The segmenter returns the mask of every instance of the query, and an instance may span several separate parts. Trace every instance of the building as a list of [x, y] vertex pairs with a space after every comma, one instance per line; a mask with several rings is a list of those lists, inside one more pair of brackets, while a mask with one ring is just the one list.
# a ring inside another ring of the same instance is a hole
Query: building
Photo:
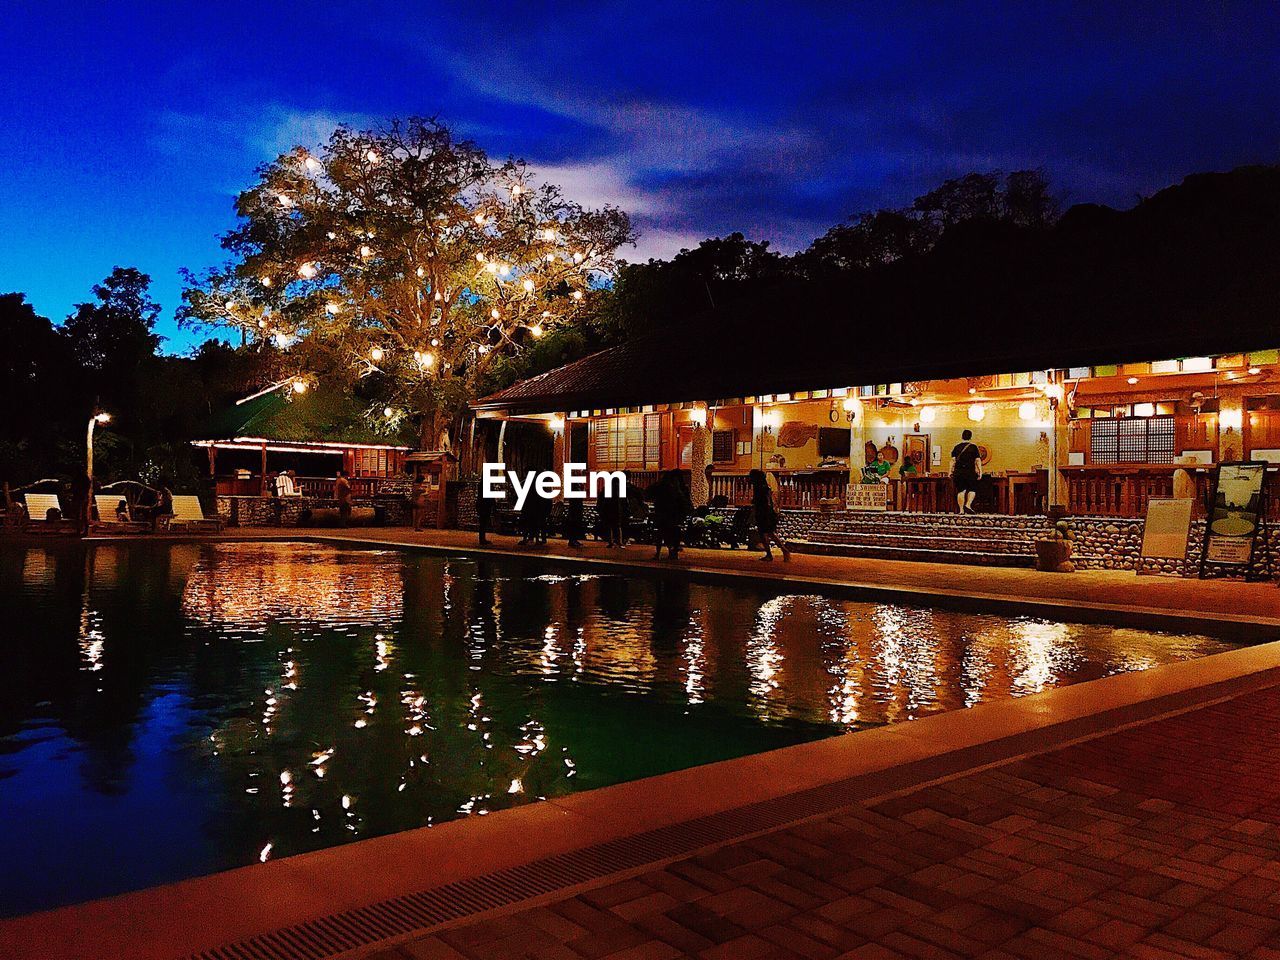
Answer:
[[[889, 513], [930, 515], [937, 530], [955, 532], [943, 516], [957, 512], [949, 477], [952, 450], [967, 428], [982, 447], [986, 478], [979, 506], [987, 515], [1036, 518], [1025, 529], [1041, 530], [1046, 515], [1065, 513], [1081, 518], [1141, 519], [1150, 499], [1183, 494], [1203, 503], [1219, 463], [1249, 459], [1280, 464], [1280, 257], [1280, 169], [1257, 168], [1190, 179], [1126, 213], [1075, 207], [1054, 230], [1031, 241], [955, 244], [919, 265], [848, 284], [839, 292], [799, 290], [702, 330], [640, 338], [513, 385], [472, 405], [477, 421], [542, 422], [554, 462], [585, 460], [592, 469], [625, 469], [640, 488], [665, 469], [687, 470], [695, 503], [746, 503], [745, 474], [758, 467], [777, 477], [780, 505], [810, 514], [844, 504], [872, 459], [890, 465], [880, 496]], [[898, 556], [888, 537], [941, 541], [888, 517], [862, 539], [835, 536], [867, 522], [811, 520], [793, 526], [803, 541], [829, 527], [828, 545]], [[1116, 554], [1128, 565], [1133, 549]]]

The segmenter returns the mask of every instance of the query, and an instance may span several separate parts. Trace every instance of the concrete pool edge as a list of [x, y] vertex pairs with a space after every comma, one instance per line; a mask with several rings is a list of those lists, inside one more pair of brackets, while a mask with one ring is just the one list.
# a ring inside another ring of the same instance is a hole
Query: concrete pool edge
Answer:
[[[472, 543], [418, 541], [389, 536], [362, 536], [358, 529], [324, 532], [313, 529], [283, 530], [271, 528], [256, 532], [235, 530], [213, 536], [186, 533], [142, 538], [125, 535], [87, 537], [82, 542], [93, 544], [160, 543], [316, 543], [360, 549], [401, 550], [469, 557], [539, 561], [554, 564], [665, 576], [680, 576], [701, 582], [740, 583], [777, 590], [782, 586], [807, 586], [851, 600], [896, 602], [916, 606], [938, 606], [966, 612], [1022, 616], [1182, 632], [1204, 632], [1219, 638], [1243, 642], [1261, 642], [1280, 638], [1280, 616], [1129, 602], [1117, 603], [1074, 596], [1028, 595], [982, 591], [966, 584], [963, 590], [935, 585], [924, 587], [902, 582], [877, 582], [819, 576], [776, 564], [769, 569], [749, 570], [687, 562], [657, 562], [633, 555], [609, 556], [555, 552], [527, 552], [498, 543], [482, 546]], [[880, 560], [888, 569], [896, 565], [919, 566], [908, 561]], [[987, 567], [961, 568], [980, 575]], [[40, 545], [45, 539], [27, 538], [30, 544]], [[1071, 579], [1069, 575], [1043, 574], [1050, 577]], [[1280, 603], [1280, 592], [1270, 589]]]
[[[414, 830], [110, 898], [0, 922], [0, 957], [177, 957], [252, 938], [441, 887], [588, 851], [622, 840], [722, 818], [731, 826], [758, 822], [776, 830], [777, 823], [742, 816], [773, 802], [787, 823], [995, 763], [1001, 763], [1280, 682], [1280, 643], [1272, 643], [1061, 688], [1016, 700], [993, 703], [608, 787], [427, 829]], [[360, 949], [421, 933], [421, 926], [369, 939]], [[622, 872], [689, 855], [696, 846], [626, 868]], [[607, 871], [581, 881], [589, 887], [605, 882], [618, 871]], [[487, 908], [456, 917], [472, 921]], [[278, 944], [304, 936], [295, 929]], [[538, 894], [563, 893], [571, 883]]]
[[[814, 587], [849, 599], [890, 601], [919, 606], [943, 606], [964, 611], [1040, 617], [1175, 631], [1206, 632], [1220, 638], [1247, 641], [1269, 640], [1280, 637], [1280, 618], [1238, 614], [1041, 597], [1023, 597], [972, 590], [961, 591], [940, 587], [923, 588], [904, 584], [885, 584], [843, 580], [785, 572], [746, 571], [685, 563], [671, 564], [630, 557], [624, 559], [557, 553], [521, 553], [509, 549], [359, 537], [350, 533], [320, 534], [310, 531], [303, 535], [285, 539], [363, 548], [415, 550], [433, 553], [521, 559], [591, 567], [605, 567], [621, 571], [686, 577], [712, 582], [741, 582], [775, 589], [784, 584]], [[245, 540], [279, 541], [275, 535], [259, 538], [248, 536]]]

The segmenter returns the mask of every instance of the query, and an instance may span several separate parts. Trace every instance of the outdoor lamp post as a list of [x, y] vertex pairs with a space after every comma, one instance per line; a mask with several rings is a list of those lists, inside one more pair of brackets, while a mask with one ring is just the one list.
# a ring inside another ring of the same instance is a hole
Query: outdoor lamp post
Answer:
[[94, 470], [94, 437], [95, 429], [98, 424], [105, 424], [111, 421], [111, 414], [104, 411], [97, 411], [88, 419], [86, 442], [86, 473], [91, 490]]

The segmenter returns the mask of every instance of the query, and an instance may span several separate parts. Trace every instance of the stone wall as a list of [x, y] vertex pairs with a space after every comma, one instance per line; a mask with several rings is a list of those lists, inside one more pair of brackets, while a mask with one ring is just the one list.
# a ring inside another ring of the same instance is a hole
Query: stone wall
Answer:
[[[271, 497], [217, 496], [217, 514], [228, 527], [288, 527], [307, 526], [309, 512], [319, 510], [337, 510], [337, 501], [329, 499], [302, 497], [275, 498]], [[353, 508], [373, 508], [378, 518], [373, 522], [390, 526], [407, 525], [410, 521], [408, 502], [395, 498], [383, 498], [353, 497], [352, 502]]]
[[[966, 550], [972, 541], [998, 536], [1008, 551], [1034, 553], [1034, 542], [1048, 537], [1053, 523], [1046, 516], [959, 515], [952, 513], [929, 514], [900, 512], [838, 511], [829, 514], [807, 510], [781, 510], [780, 529], [786, 540], [825, 539], [835, 544], [851, 542], [849, 534], [871, 534], [863, 540], [886, 539], [901, 531], [933, 537], [936, 549]], [[1192, 522], [1185, 561], [1140, 559], [1144, 519], [1089, 516], [1066, 517], [1075, 535], [1073, 560], [1078, 570], [1137, 570], [1141, 564], [1142, 572], [1197, 577], [1206, 523], [1202, 518]], [[1280, 526], [1269, 530], [1270, 552], [1260, 544], [1251, 574], [1260, 577], [1280, 576]], [[1206, 577], [1243, 577], [1244, 571], [1238, 567], [1212, 565], [1206, 569]]]

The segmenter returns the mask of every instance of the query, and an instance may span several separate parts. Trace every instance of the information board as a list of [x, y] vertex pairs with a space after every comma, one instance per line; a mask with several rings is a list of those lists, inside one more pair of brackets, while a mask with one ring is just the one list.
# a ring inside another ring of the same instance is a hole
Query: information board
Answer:
[[888, 507], [888, 485], [881, 483], [872, 484], [848, 484], [846, 490], [846, 505], [848, 510], [877, 511], [886, 511]]
[[1148, 500], [1141, 550], [1141, 558], [1184, 560], [1186, 556], [1194, 501], [1190, 499], [1154, 499]]
[[1202, 569], [1205, 562], [1248, 566], [1251, 561], [1262, 511], [1262, 491], [1266, 466], [1264, 462], [1253, 461], [1220, 464], [1207, 519], [1206, 537], [1202, 560]]

